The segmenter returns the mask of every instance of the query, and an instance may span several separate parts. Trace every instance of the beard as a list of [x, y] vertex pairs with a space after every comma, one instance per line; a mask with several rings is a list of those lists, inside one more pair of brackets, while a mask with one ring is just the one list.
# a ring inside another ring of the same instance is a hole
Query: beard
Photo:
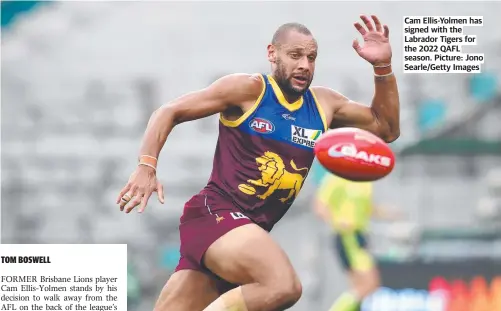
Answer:
[[286, 71], [285, 67], [283, 63], [280, 59], [277, 59], [276, 64], [277, 65], [275, 75], [275, 79], [277, 83], [285, 94], [292, 96], [303, 96], [306, 91], [309, 87], [312, 81], [310, 77], [308, 77], [309, 81], [305, 86], [301, 87], [292, 85], [292, 81], [293, 77], [291, 76], [288, 77]]

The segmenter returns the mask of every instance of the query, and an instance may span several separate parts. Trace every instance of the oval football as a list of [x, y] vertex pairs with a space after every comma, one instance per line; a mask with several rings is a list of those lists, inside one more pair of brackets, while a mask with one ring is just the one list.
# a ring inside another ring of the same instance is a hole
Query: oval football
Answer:
[[395, 163], [395, 156], [389, 145], [380, 138], [367, 131], [355, 128], [340, 128], [331, 130], [325, 133], [316, 141], [314, 151], [318, 160], [327, 170], [336, 175], [343, 178], [354, 181], [373, 181], [378, 180], [386, 176], [393, 170]]

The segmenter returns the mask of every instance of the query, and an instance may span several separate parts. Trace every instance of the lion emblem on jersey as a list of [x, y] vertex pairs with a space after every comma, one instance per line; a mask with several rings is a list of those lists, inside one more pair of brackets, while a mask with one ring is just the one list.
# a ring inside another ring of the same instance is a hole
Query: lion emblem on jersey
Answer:
[[[258, 198], [263, 200], [267, 198], [277, 190], [290, 190], [287, 196], [279, 200], [283, 203], [292, 198], [297, 196], [303, 184], [305, 177], [298, 173], [293, 173], [286, 170], [285, 165], [282, 159], [278, 154], [268, 151], [262, 156], [255, 159], [258, 165], [258, 169], [261, 174], [261, 178], [257, 180], [247, 180], [248, 183], [255, 186], [263, 187], [267, 187], [267, 191], [263, 194], [257, 195]], [[293, 160], [291, 160], [290, 164], [295, 171], [301, 171], [305, 170], [308, 174], [308, 168], [300, 168], [299, 170]], [[243, 187], [238, 187], [244, 192], [248, 194], [252, 194], [245, 191], [243, 191]]]

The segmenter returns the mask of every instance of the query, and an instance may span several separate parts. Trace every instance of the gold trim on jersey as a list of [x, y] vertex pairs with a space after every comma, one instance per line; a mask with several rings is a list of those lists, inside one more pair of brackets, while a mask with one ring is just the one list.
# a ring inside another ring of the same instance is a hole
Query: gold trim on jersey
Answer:
[[263, 76], [260, 73], [259, 76], [260, 77], [263, 84], [263, 87], [261, 93], [255, 102], [252, 107], [236, 120], [232, 121], [224, 118], [223, 113], [220, 113], [220, 121], [224, 126], [231, 127], [237, 127], [243, 123], [257, 108], [261, 102], [265, 93], [266, 89], [266, 83]]
[[326, 118], [324, 111], [319, 102], [313, 90], [313, 89], [310, 88], [311, 93], [313, 98], [316, 105], [324, 126], [325, 131], [326, 131], [330, 128], [329, 127], [327, 123]]
[[278, 85], [271, 75], [267, 75], [268, 79], [277, 98], [280, 104], [291, 112], [300, 109], [303, 103], [303, 96], [301, 96], [298, 100], [293, 103], [289, 103], [284, 96], [283, 93]]

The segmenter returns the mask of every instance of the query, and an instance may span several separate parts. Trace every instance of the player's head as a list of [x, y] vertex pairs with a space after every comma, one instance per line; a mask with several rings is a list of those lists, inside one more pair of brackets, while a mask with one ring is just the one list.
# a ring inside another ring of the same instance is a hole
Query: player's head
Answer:
[[317, 43], [309, 29], [303, 25], [298, 23], [288, 23], [281, 26], [276, 30], [271, 43], [268, 47], [268, 59], [272, 65], [272, 72], [283, 91], [289, 95], [302, 95], [310, 85], [313, 79], [317, 54]]

